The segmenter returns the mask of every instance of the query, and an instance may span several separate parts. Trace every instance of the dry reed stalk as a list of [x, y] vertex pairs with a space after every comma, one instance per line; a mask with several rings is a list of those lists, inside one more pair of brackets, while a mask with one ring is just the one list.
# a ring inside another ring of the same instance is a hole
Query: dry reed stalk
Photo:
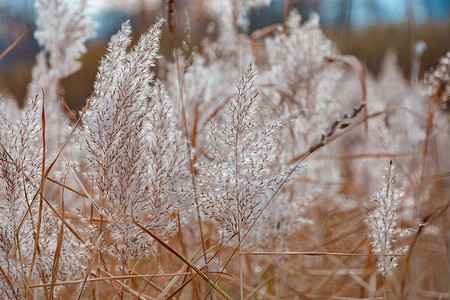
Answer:
[[28, 29], [23, 33], [12, 43], [0, 54], [0, 60], [1, 60], [18, 45], [22, 39], [24, 39], [28, 34], [34, 30], [34, 27], [31, 27]]

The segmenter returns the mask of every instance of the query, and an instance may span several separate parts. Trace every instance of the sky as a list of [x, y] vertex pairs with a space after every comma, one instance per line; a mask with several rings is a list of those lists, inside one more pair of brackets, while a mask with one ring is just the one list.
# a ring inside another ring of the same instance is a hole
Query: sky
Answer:
[[[364, 27], [376, 22], [376, 21], [391, 22], [395, 23], [407, 19], [407, 9], [408, 1], [414, 11], [414, 17], [416, 22], [422, 22], [428, 19], [429, 15], [423, 1], [419, 0], [378, 0], [374, 1], [375, 5], [379, 7], [381, 15], [374, 14], [373, 9], [368, 0], [357, 0], [353, 2], [351, 18], [351, 25], [358, 27]], [[440, 0], [430, 0], [438, 2]]]
[[[407, 3], [409, 3], [414, 11], [414, 17], [416, 22], [421, 22], [433, 17], [438, 18], [442, 21], [450, 19], [450, 0], [315, 0], [321, 3], [321, 8], [325, 9], [322, 16], [331, 15], [345, 2], [352, 4], [350, 19], [350, 25], [357, 27], [364, 27], [369, 25], [378, 21], [385, 22], [398, 22], [407, 19]], [[164, 0], [87, 0], [90, 11], [94, 14], [106, 9], [119, 6], [116, 4], [121, 3], [120, 8], [129, 12], [138, 4], [142, 3], [150, 7], [158, 7]], [[33, 0], [0, 0], [0, 11], [7, 6], [8, 10], [22, 11], [25, 6], [32, 11], [32, 6]], [[271, 0], [280, 2], [282, 4], [284, 0]], [[206, 2], [211, 0], [202, 0]], [[294, 3], [301, 1], [293, 1]]]

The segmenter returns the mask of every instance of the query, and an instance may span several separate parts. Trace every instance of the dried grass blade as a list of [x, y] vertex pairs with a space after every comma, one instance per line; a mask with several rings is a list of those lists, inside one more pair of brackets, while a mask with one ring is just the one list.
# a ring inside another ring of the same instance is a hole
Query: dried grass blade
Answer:
[[0, 60], [4, 58], [7, 54], [13, 50], [22, 39], [32, 31], [35, 27], [33, 26], [20, 35], [11, 45], [0, 54]]
[[[77, 119], [70, 108], [68, 106], [66, 102], [63, 97], [59, 97], [59, 99], [63, 104], [66, 109], [71, 116], [74, 121], [77, 122]], [[78, 127], [84, 132], [84, 130], [82, 126], [78, 123]]]
[[194, 277], [191, 277], [186, 281], [172, 293], [164, 299], [167, 300], [169, 300], [176, 296], [179, 293], [183, 290], [185, 286], [186, 286], [194, 279], [196, 275], [192, 276]]
[[[114, 286], [113, 280], [111, 279], [112, 280], [108, 280], [109, 285], [110, 283], [111, 288], [115, 295], [116, 295], [117, 299], [119, 299], [121, 298], [116, 290]], [[108, 268], [102, 254], [103, 253], [99, 253], [99, 258], [102, 265], [107, 272], [108, 270]], [[87, 280], [89, 281], [93, 280], [91, 279]], [[93, 288], [94, 288], [93, 284], [92, 287]]]
[[[156, 277], [160, 278], [165, 277], [181, 276], [185, 275], [189, 275], [192, 273], [186, 272], [176, 273], [154, 274], [125, 275], [121, 276], [113, 276], [107, 271], [100, 269], [100, 271], [108, 275], [107, 277], [100, 277], [90, 278], [85, 281], [88, 282], [93, 282], [104, 281], [111, 280], [109, 281], [118, 280], [129, 279], [133, 279], [137, 278], [142, 279], [146, 277], [150, 277], [151, 278]], [[56, 281], [55, 286], [65, 285], [82, 284], [84, 281], [84, 279], [80, 280]], [[28, 286], [31, 288], [35, 288], [48, 287], [52, 284], [49, 283], [44, 284], [36, 284]], [[98, 276], [94, 274], [90, 275]]]
[[88, 266], [86, 270], [86, 274], [81, 287], [80, 292], [77, 298], [79, 300], [80, 300], [81, 296], [87, 280], [92, 269], [93, 265], [95, 261], [96, 255], [101, 244], [104, 233], [107, 232], [107, 228], [106, 230], [102, 232], [99, 236], [97, 240], [90, 259], [89, 262]]
[[78, 183], [81, 188], [87, 197], [91, 202], [98, 212], [99, 214], [102, 211], [100, 207], [95, 201], [92, 197], [87, 191], [85, 187], [79, 178], [74, 172], [73, 175], [75, 179]]
[[309, 256], [345, 256], [343, 257], [352, 256], [387, 256], [393, 256], [391, 255], [399, 256], [403, 256], [405, 255], [394, 253], [387, 253], [382, 255], [378, 254], [362, 253], [352, 253], [330, 252], [325, 252], [305, 251], [301, 252], [303, 251], [296, 252], [292, 251], [284, 252], [268, 252], [257, 251], [255, 252], [244, 252], [241, 254], [250, 255], [256, 255], [273, 256], [271, 255], [290, 256], [302, 255]]
[[0, 271], [3, 276], [3, 277], [11, 291], [15, 292], [15, 291], [14, 287], [9, 279], [9, 278], [5, 272], [4, 271], [1, 265], [0, 266]]
[[250, 36], [252, 53], [255, 60], [256, 65], [260, 67], [262, 66], [261, 59], [260, 55], [259, 54], [258, 42], [259, 40], [271, 35], [271, 34], [275, 33], [282, 24], [277, 23], [275, 24], [269, 25], [263, 28], [255, 30]]
[[341, 63], [344, 67], [352, 69], [357, 72], [363, 96], [363, 102], [365, 105], [364, 111], [365, 123], [365, 131], [368, 135], [368, 125], [367, 96], [367, 86], [366, 71], [363, 65], [359, 59], [355, 56], [351, 55], [343, 55], [339, 57], [326, 57], [325, 60], [331, 63], [337, 62]]
[[258, 286], [253, 289], [244, 299], [245, 300], [250, 300], [262, 287], [270, 281], [274, 279], [274, 277], [270, 277], [266, 279], [265, 280], [258, 284]]
[[68, 224], [64, 217], [64, 214], [60, 214], [51, 204], [45, 196], [43, 198], [45, 202], [51, 209], [62, 222], [77, 239], [84, 244], [85, 244], [85, 242], [83, 238]]
[[[376, 291], [359, 276], [344, 263], [336, 257], [331, 255], [332, 256], [325, 256], [328, 258], [336, 265], [338, 266], [347, 274], [358, 284], [364, 288], [371, 293], [375, 293]], [[313, 237], [305, 232], [302, 232], [302, 235], [304, 235], [318, 248], [323, 249], [326, 248]]]
[[[199, 269], [191, 262], [185, 257], [156, 236], [147, 229], [138, 223], [139, 222], [134, 221], [135, 225], [136, 225], [149, 235], [165, 248], [175, 255], [179, 258], [190, 267], [203, 279], [208, 282], [208, 277]], [[228, 295], [218, 286], [213, 282], [209, 280], [210, 285], [221, 295], [226, 299], [227, 299], [231, 300], [232, 298]]]
[[60, 256], [62, 248], [64, 225], [62, 222], [61, 225], [57, 243], [57, 246], [53, 262], [53, 268], [51, 281], [50, 290], [50, 300], [54, 299], [54, 291], [59, 265]]
[[80, 196], [85, 198], [89, 198], [86, 195], [80, 192], [79, 192], [72, 188], [67, 186], [64, 184], [62, 184], [56, 180], [51, 178], [52, 177], [47, 177], [47, 180], [60, 186]]
[[[158, 297], [157, 300], [160, 300], [164, 298], [167, 293], [169, 293], [170, 290], [173, 286], [178, 280], [181, 276], [182, 275], [177, 275], [179, 276], [175, 276], [164, 289]], [[185, 267], [184, 265], [180, 270], [180, 273]], [[169, 299], [172, 297], [169, 297], [165, 299]]]
[[26, 276], [25, 275], [23, 259], [21, 247], [19, 240], [19, 235], [17, 234], [15, 234], [15, 238], [18, 255], [19, 256], [20, 268], [23, 284], [25, 290], [25, 287], [28, 287], [26, 280]]
[[[216, 108], [206, 119], [202, 125], [202, 127], [203, 127], [216, 117], [221, 110], [230, 102], [233, 97], [231, 96], [229, 96], [221, 103]], [[216, 103], [212, 100], [215, 100], [215, 98], [213, 98], [205, 105], [208, 106], [213, 103]]]
[[400, 299], [406, 299], [405, 289], [406, 287], [406, 281], [408, 273], [410, 260], [411, 258], [412, 252], [415, 247], [420, 234], [422, 233], [425, 226], [427, 226], [432, 219], [435, 219], [440, 217], [446, 213], [450, 206], [450, 200], [444, 205], [440, 206], [431, 213], [424, 217], [418, 227], [417, 231], [414, 235], [411, 244], [408, 248], [408, 251], [406, 255], [406, 261], [404, 267], [402, 271], [402, 277], [400, 287]]
[[[39, 242], [40, 230], [42, 219], [43, 201], [44, 195], [43, 195], [45, 180], [45, 171], [46, 165], [45, 167], [46, 155], [46, 132], [45, 127], [46, 129], [45, 108], [45, 94], [43, 89], [42, 91], [43, 98], [42, 103], [42, 112], [41, 116], [42, 124], [42, 170], [41, 184], [40, 182], [39, 194], [40, 198], [39, 205], [38, 218], [35, 235], [35, 243], [33, 251], [29, 274], [29, 279], [31, 279], [34, 267], [36, 256], [36, 254], [39, 250]], [[23, 220], [25, 219], [28, 212], [32, 213], [28, 210], [24, 215]], [[18, 229], [20, 231], [20, 225]]]
[[[140, 295], [143, 293], [147, 286], [148, 285], [152, 286], [154, 288], [159, 292], [162, 293], [163, 291], [164, 290], [151, 281], [154, 277], [160, 277], [165, 275], [168, 273], [164, 274], [157, 274], [162, 268], [161, 266], [151, 277], [147, 279], [145, 275], [137, 273], [136, 271], [133, 271], [133, 275], [131, 276], [140, 276], [136, 278], [139, 278], [145, 282], [146, 284], [141, 288]], [[191, 273], [186, 273], [181, 272], [184, 273], [179, 275], [184, 275], [189, 274]], [[175, 273], [174, 276], [176, 276]]]
[[[59, 233], [53, 262], [53, 266], [51, 282], [50, 289], [50, 299], [53, 300], [54, 298], [54, 290], [58, 272], [60, 256], [61, 253], [64, 234], [64, 220], [65, 222], [64, 213], [65, 208], [64, 203], [64, 187], [62, 189], [62, 212], [63, 210], [62, 220]], [[66, 177], [64, 177], [64, 181], [63, 186], [66, 186], [65, 185]]]
[[[130, 293], [139, 299], [154, 299], [148, 296], [144, 296], [136, 291], [129, 287], [125, 284], [119, 280], [114, 280], [115, 283], [119, 285], [126, 291]], [[109, 276], [113, 279], [116, 277], [104, 270], [101, 270], [101, 271]]]

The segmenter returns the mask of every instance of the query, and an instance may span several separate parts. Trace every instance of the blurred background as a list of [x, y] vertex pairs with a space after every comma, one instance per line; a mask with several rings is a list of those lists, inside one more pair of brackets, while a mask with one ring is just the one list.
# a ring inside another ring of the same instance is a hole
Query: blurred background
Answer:
[[[371, 74], [376, 75], [380, 70], [380, 64], [387, 50], [394, 50], [398, 55], [399, 64], [406, 78], [411, 77], [414, 48], [419, 43], [424, 47], [419, 74], [436, 65], [441, 57], [450, 49], [450, 0], [272, 0], [269, 6], [252, 9], [245, 14], [250, 26], [246, 31], [249, 35], [255, 30], [276, 23], [282, 23], [286, 6], [297, 9], [305, 21], [313, 11], [321, 16], [321, 25], [325, 33], [335, 44], [341, 53], [355, 55], [363, 62]], [[218, 22], [212, 5], [220, 5], [220, 0], [174, 0], [170, 1], [154, 0], [88, 0], [87, 4], [93, 19], [99, 23], [96, 37], [88, 42], [88, 51], [83, 57], [83, 65], [82, 69], [62, 82], [66, 95], [66, 101], [72, 109], [80, 109], [86, 98], [90, 95], [100, 59], [105, 52], [110, 36], [118, 30], [123, 21], [130, 19], [133, 27], [133, 33], [135, 38], [145, 31], [154, 21], [157, 16], [166, 16], [169, 1], [174, 11], [173, 16], [174, 32], [165, 29], [161, 43], [161, 55], [171, 60], [174, 36], [180, 41], [184, 35], [186, 13], [189, 17], [193, 43], [199, 44], [208, 29]], [[23, 103], [27, 85], [31, 78], [31, 72], [39, 46], [30, 32], [5, 56], [0, 61], [0, 93], [9, 95]], [[21, 35], [35, 25], [34, 0], [0, 0], [0, 55]]]

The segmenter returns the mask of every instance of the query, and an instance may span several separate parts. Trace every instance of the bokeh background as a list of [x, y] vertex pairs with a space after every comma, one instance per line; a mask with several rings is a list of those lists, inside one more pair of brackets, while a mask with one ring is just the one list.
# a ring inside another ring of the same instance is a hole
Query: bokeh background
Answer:
[[[286, 6], [297, 9], [305, 21], [313, 11], [321, 16], [321, 25], [325, 33], [335, 44], [341, 53], [355, 55], [363, 62], [370, 73], [374, 76], [378, 74], [383, 57], [389, 48], [397, 53], [400, 66], [407, 80], [414, 76], [419, 76], [437, 64], [439, 60], [450, 48], [450, 1], [445, 0], [272, 0], [269, 6], [253, 9], [246, 14], [249, 26], [243, 31], [250, 34], [255, 30], [283, 21]], [[90, 96], [100, 58], [104, 54], [109, 37], [120, 28], [120, 24], [127, 19], [131, 20], [135, 38], [144, 32], [154, 21], [157, 16], [167, 16], [168, 1], [173, 9], [174, 32], [164, 31], [161, 44], [161, 55], [170, 60], [175, 40], [181, 41], [184, 35], [186, 15], [189, 19], [193, 43], [201, 47], [200, 40], [213, 29], [218, 17], [210, 9], [211, 5], [220, 4], [220, 0], [176, 0], [172, 1], [152, 0], [88, 0], [87, 4], [94, 19], [99, 23], [96, 37], [87, 43], [88, 51], [83, 57], [83, 65], [82, 69], [62, 82], [67, 103], [74, 110], [80, 109], [86, 98]], [[30, 32], [6, 55], [0, 61], [0, 92], [16, 98], [19, 103], [23, 103], [27, 85], [31, 77], [31, 72], [39, 46]], [[35, 25], [34, 0], [0, 0], [0, 54], [6, 49], [21, 35]], [[421, 45], [423, 53], [416, 71], [412, 70], [416, 45]]]

